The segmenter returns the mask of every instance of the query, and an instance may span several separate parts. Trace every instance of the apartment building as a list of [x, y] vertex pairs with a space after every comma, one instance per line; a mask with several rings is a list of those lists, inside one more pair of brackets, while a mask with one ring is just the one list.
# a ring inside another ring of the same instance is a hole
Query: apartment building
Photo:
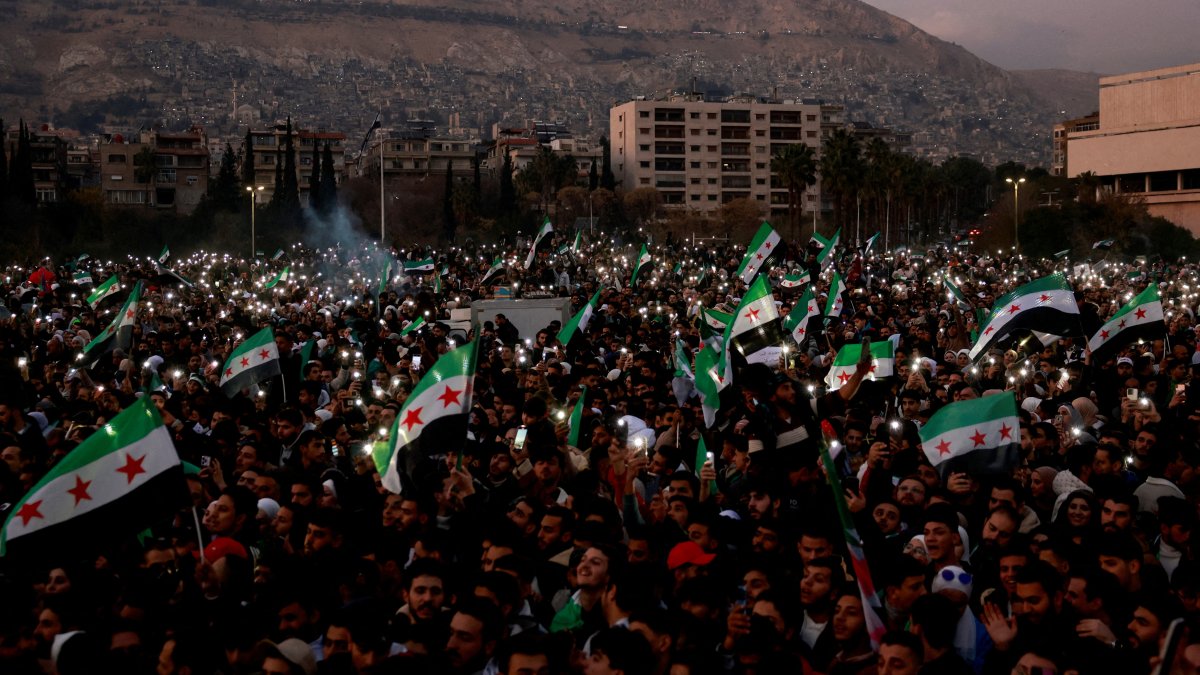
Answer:
[[[68, 134], [45, 125], [40, 128], [28, 127], [31, 162], [37, 203], [51, 203], [60, 201], [65, 198], [66, 190], [79, 186], [71, 183], [68, 170]], [[4, 131], [5, 141], [3, 151], [8, 154], [8, 166], [12, 164], [12, 155], [15, 155], [19, 137], [19, 126], [12, 126]]]
[[[789, 144], [806, 144], [819, 154], [822, 138], [844, 123], [844, 109], [840, 106], [825, 106], [816, 101], [772, 101], [743, 96], [713, 102], [695, 94], [673, 96], [666, 100], [634, 100], [618, 105], [610, 110], [611, 166], [621, 188], [627, 191], [644, 187], [657, 188], [666, 206], [709, 212], [738, 197], [756, 200], [776, 213], [787, 210], [787, 191], [772, 175], [770, 164], [772, 155]], [[807, 189], [802, 201], [805, 212], [822, 208], [819, 183]]]
[[[106, 137], [99, 145], [100, 185], [107, 204], [118, 206], [137, 206], [170, 209], [183, 214], [192, 212], [207, 193], [210, 165], [207, 135], [202, 127], [194, 127], [184, 132], [152, 131], [141, 131], [135, 139], [118, 134]], [[141, 158], [153, 154], [153, 170], [143, 169]]]
[[1066, 176], [1068, 149], [1068, 138], [1070, 134], [1095, 130], [1099, 128], [1099, 111], [1086, 116], [1064, 121], [1054, 126], [1052, 136], [1052, 149], [1051, 174], [1055, 176]]
[[[319, 148], [323, 157], [324, 146], [329, 145], [333, 160], [335, 180], [339, 186], [346, 180], [345, 152], [346, 138], [344, 133], [328, 131], [324, 129], [308, 130], [292, 125], [292, 138], [301, 204], [307, 204], [312, 184], [314, 147]], [[260, 202], [269, 202], [273, 195], [277, 163], [286, 161], [284, 155], [287, 137], [287, 124], [282, 122], [277, 122], [270, 127], [263, 129], [250, 129], [250, 136], [254, 163], [255, 185], [265, 187], [259, 195]]]
[[1136, 195], [1144, 200], [1151, 214], [1161, 216], [1200, 235], [1200, 63], [1099, 78], [1099, 118], [1097, 127], [1067, 133], [1066, 177], [1074, 177], [1089, 171], [1099, 177], [1104, 190]]
[[423, 178], [430, 175], [443, 175], [451, 168], [455, 176], [465, 178], [473, 176], [472, 161], [475, 155], [476, 140], [471, 139], [438, 137], [431, 122], [430, 125], [409, 126], [399, 129], [381, 129], [373, 135], [364, 153], [359, 158], [356, 168], [358, 175], [374, 178], [379, 176], [381, 156], [386, 182], [404, 178]]

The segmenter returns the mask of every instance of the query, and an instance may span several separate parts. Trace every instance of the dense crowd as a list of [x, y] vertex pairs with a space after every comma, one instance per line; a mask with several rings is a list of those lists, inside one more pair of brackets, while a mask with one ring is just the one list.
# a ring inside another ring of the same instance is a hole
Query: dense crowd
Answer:
[[[1173, 619], [1195, 628], [1200, 580], [1196, 543], [1200, 422], [1194, 264], [1097, 262], [1090, 265], [946, 250], [860, 254], [848, 247], [834, 256], [853, 298], [840, 315], [773, 364], [740, 364], [711, 429], [675, 358], [677, 340], [692, 354], [702, 346], [702, 307], [733, 313], [746, 286], [735, 274], [745, 248], [667, 242], [652, 248], [654, 269], [630, 289], [631, 249], [599, 241], [572, 253], [546, 242], [528, 270], [517, 247], [388, 252], [402, 261], [434, 257], [435, 269], [378, 279], [386, 264], [380, 250], [294, 248], [275, 261], [198, 253], [166, 270], [150, 261], [77, 261], [7, 269], [7, 315], [0, 333], [0, 501], [6, 511], [82, 441], [142, 396], [154, 401], [186, 468], [180, 508], [135, 524], [110, 522], [99, 541], [0, 560], [0, 673], [268, 674], [417, 673], [695, 675], [709, 673], [1147, 673], [1154, 665]], [[986, 308], [1015, 286], [1058, 269], [1070, 275], [1086, 336], [1146, 284], [1158, 284], [1167, 311], [1166, 334], [1094, 363], [1081, 338], [1015, 341], [969, 360], [976, 315], [948, 297], [941, 279], [949, 274], [977, 308]], [[478, 339], [480, 358], [461, 447], [431, 449], [397, 495], [384, 489], [371, 451], [439, 354]], [[1006, 475], [939, 472], [920, 448], [919, 428], [940, 407], [994, 390], [1013, 390], [1020, 405], [1020, 465]], [[529, 327], [503, 317], [465, 330], [448, 323], [452, 313], [499, 288], [572, 297], [572, 314], [600, 289], [599, 305], [584, 335], [560, 345], [558, 323]], [[84, 368], [77, 355], [108, 325], [121, 296], [90, 307], [75, 268], [144, 288], [131, 344]], [[283, 374], [230, 398], [218, 388], [222, 364], [241, 339], [271, 325]], [[824, 379], [838, 348], [865, 339], [894, 342], [897, 372], [874, 381], [862, 361], [845, 387], [828, 392]], [[779, 285], [789, 271], [821, 272], [810, 247], [793, 242], [767, 273], [784, 316], [802, 291]], [[836, 500], [844, 500], [861, 540], [880, 608], [867, 604], [848, 555]], [[832, 494], [818, 451], [835, 442], [848, 460], [842, 495]], [[1200, 665], [1185, 634], [1168, 672], [1193, 672]], [[498, 254], [507, 264], [481, 284]], [[267, 290], [285, 264], [291, 276]], [[578, 405], [582, 429], [567, 428]]]

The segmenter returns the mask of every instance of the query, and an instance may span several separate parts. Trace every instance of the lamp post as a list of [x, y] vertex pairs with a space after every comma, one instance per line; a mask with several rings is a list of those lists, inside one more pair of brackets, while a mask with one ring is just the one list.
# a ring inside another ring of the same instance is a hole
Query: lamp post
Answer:
[[1019, 209], [1019, 186], [1027, 181], [1024, 177], [1015, 180], [1010, 177], [1005, 179], [1006, 182], [1012, 185], [1014, 192], [1014, 248], [1019, 250], [1019, 235], [1018, 231]]
[[256, 193], [264, 190], [266, 186], [260, 186], [254, 187], [246, 185], [245, 189], [247, 192], [250, 200], [251, 214], [251, 260], [253, 260], [256, 254], [256, 249], [255, 217]]

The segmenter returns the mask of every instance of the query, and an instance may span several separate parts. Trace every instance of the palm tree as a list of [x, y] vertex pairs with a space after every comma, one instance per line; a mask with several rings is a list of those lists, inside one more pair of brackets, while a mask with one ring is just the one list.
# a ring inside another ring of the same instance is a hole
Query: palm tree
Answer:
[[802, 211], [802, 196], [806, 189], [816, 183], [817, 162], [813, 148], [805, 144], [790, 144], [779, 150], [771, 159], [771, 170], [781, 185], [788, 190], [788, 212], [789, 222], [798, 238], [800, 231], [800, 218]]
[[859, 144], [857, 138], [844, 129], [837, 129], [823, 142], [820, 169], [823, 188], [833, 197], [835, 206], [835, 221], [838, 227], [845, 229], [848, 224], [849, 205], [852, 198], [860, 189], [864, 167]]
[[873, 221], [877, 231], [883, 229], [880, 225], [880, 214], [884, 212], [884, 218], [888, 217], [887, 211], [890, 206], [891, 190], [891, 173], [895, 164], [893, 151], [886, 141], [876, 136], [868, 142], [865, 148], [866, 169], [863, 184], [864, 191], [870, 198], [867, 203], [868, 223]]
[[139, 182], [147, 185], [147, 193], [146, 206], [153, 206], [153, 193], [158, 171], [155, 159], [155, 152], [152, 146], [146, 145], [133, 156], [135, 178]]

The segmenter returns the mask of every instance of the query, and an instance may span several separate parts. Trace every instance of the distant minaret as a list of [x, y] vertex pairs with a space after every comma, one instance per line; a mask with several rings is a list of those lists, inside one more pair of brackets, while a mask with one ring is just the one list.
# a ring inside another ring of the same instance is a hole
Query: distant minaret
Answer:
[[231, 111], [231, 118], [236, 124], [237, 118], [237, 110], [238, 106], [237, 101], [237, 82], [235, 78], [232, 82]]

